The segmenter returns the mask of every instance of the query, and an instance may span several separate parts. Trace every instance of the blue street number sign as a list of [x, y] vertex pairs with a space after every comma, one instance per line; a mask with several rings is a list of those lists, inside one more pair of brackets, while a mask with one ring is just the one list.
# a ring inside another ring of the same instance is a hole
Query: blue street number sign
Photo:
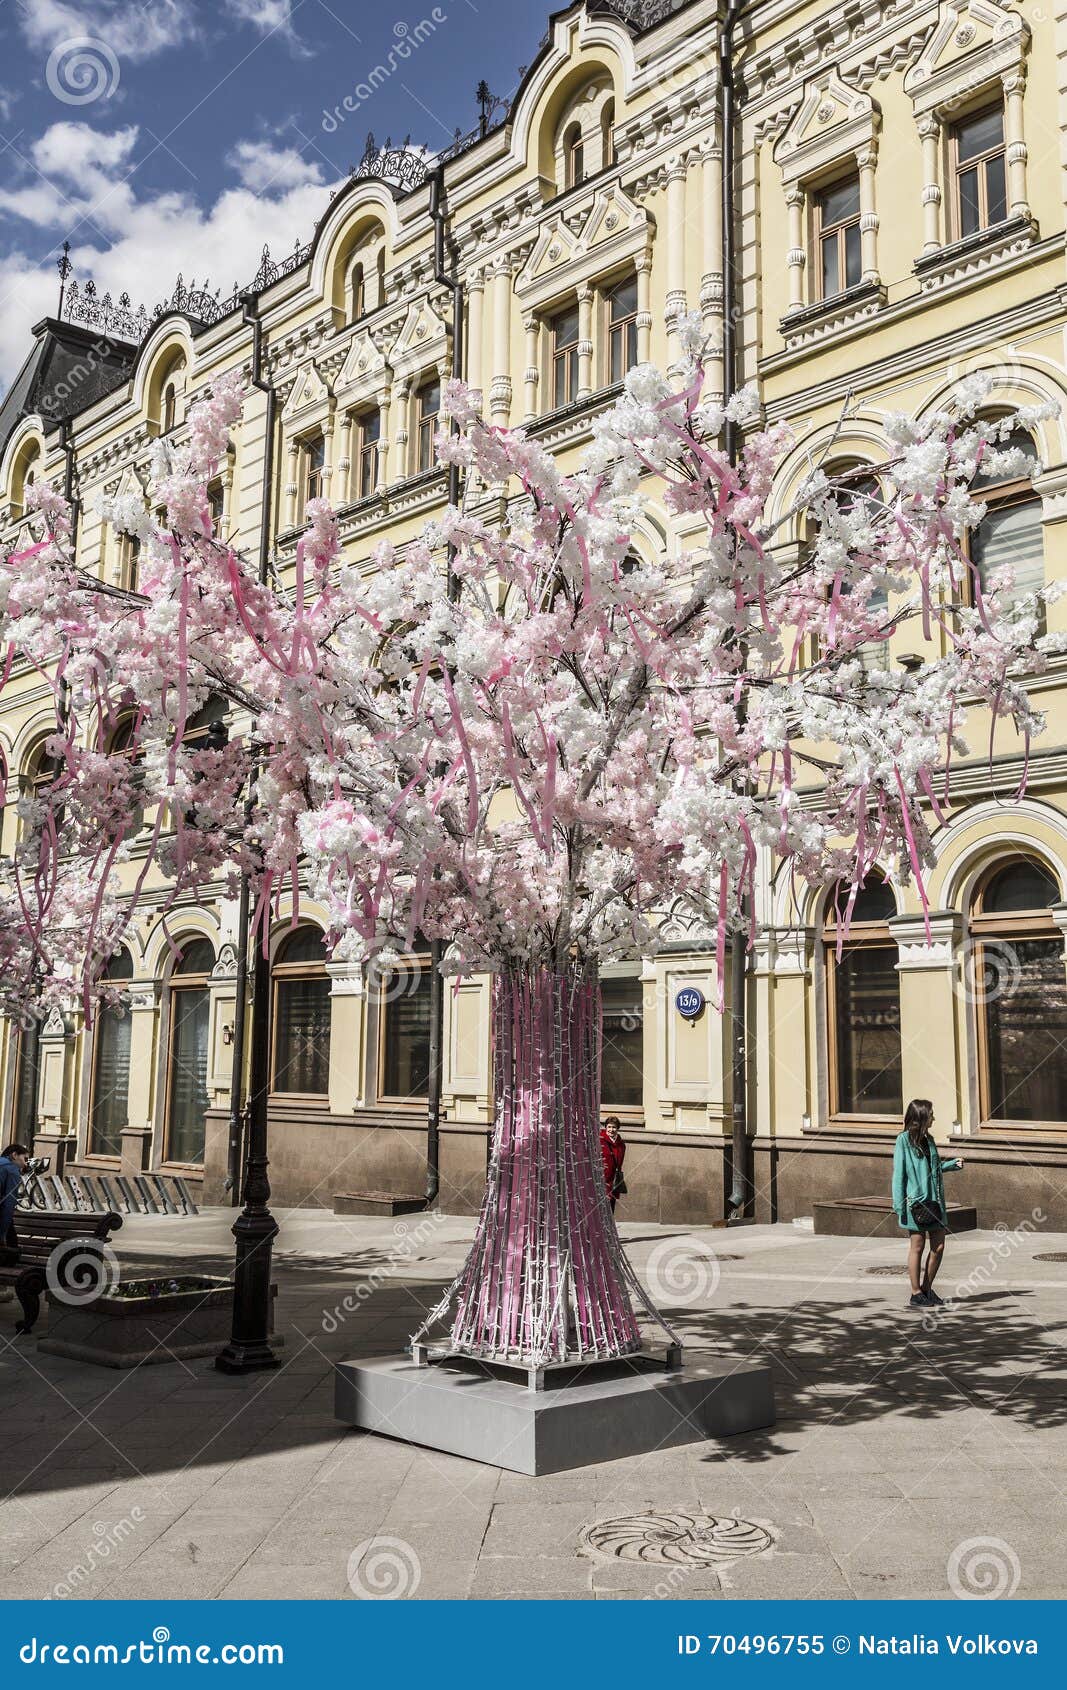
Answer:
[[692, 1020], [699, 1016], [705, 1005], [705, 998], [703, 993], [695, 987], [685, 987], [677, 993], [675, 1001], [676, 1008], [680, 1015], [687, 1019]]

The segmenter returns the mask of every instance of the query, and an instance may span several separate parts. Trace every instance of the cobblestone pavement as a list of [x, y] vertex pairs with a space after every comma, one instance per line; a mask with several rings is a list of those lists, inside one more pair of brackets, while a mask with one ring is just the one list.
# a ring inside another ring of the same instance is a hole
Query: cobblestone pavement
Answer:
[[[1067, 1265], [1036, 1259], [1067, 1244], [1047, 1234], [972, 1233], [952, 1241], [939, 1288], [955, 1305], [933, 1322], [907, 1311], [905, 1277], [870, 1271], [903, 1265], [900, 1242], [821, 1238], [793, 1225], [719, 1230], [623, 1224], [633, 1261], [694, 1351], [772, 1362], [780, 1417], [771, 1431], [533, 1479], [341, 1428], [332, 1418], [332, 1361], [397, 1350], [458, 1269], [472, 1228], [469, 1221], [420, 1215], [397, 1221], [283, 1212], [275, 1262], [284, 1362], [275, 1372], [235, 1380], [216, 1373], [208, 1360], [115, 1371], [49, 1356], [14, 1334], [16, 1304], [0, 1304], [0, 1397], [5, 1454], [0, 1597], [344, 1597], [400, 1591], [420, 1598], [820, 1597], [1000, 1595], [1031, 1598], [1067, 1595], [1061, 1548], [1067, 1485], [1065, 1306]], [[226, 1269], [231, 1212], [212, 1211], [195, 1218], [130, 1218], [116, 1240], [125, 1274], [162, 1259]], [[578, 1541], [589, 1525], [623, 1518], [612, 1543], [644, 1530], [631, 1519], [661, 1514], [660, 1537], [683, 1544], [689, 1521], [747, 1521], [712, 1535], [711, 1559], [697, 1565], [620, 1559]]]

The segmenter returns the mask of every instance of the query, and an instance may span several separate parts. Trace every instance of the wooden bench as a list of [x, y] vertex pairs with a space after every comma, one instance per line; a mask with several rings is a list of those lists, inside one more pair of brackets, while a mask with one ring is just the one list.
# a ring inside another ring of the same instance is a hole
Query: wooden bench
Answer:
[[[123, 1224], [121, 1214], [109, 1211], [82, 1213], [45, 1213], [34, 1211], [16, 1211], [14, 1221], [17, 1249], [0, 1245], [0, 1283], [12, 1286], [22, 1308], [23, 1318], [17, 1323], [16, 1330], [24, 1335], [30, 1333], [39, 1316], [41, 1295], [46, 1287], [49, 1261], [58, 1246], [72, 1240], [92, 1240], [103, 1245]], [[64, 1257], [57, 1258], [54, 1271], [57, 1284], [61, 1286], [69, 1278], [73, 1285], [79, 1285], [77, 1268]]]

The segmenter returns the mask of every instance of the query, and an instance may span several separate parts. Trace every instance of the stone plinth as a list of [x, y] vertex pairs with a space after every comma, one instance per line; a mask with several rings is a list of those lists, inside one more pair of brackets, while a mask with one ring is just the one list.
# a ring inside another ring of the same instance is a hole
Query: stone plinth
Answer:
[[[101, 1296], [86, 1304], [72, 1304], [48, 1291], [48, 1334], [38, 1342], [40, 1351], [119, 1369], [175, 1360], [184, 1360], [217, 1354], [230, 1337], [234, 1288], [228, 1280], [204, 1278], [199, 1287], [155, 1296]], [[271, 1286], [272, 1306], [277, 1287]]]
[[[902, 1238], [907, 1236], [890, 1201], [881, 1197], [860, 1197], [813, 1203], [815, 1234], [855, 1237]], [[976, 1211], [972, 1206], [948, 1203], [946, 1207], [947, 1231], [953, 1233], [975, 1230], [978, 1226]]]
[[339, 1420], [360, 1428], [518, 1472], [541, 1475], [711, 1439], [718, 1440], [774, 1425], [773, 1381], [768, 1367], [702, 1361], [673, 1371], [622, 1362], [611, 1368], [577, 1369], [558, 1377], [568, 1380], [536, 1391], [468, 1364], [440, 1363], [418, 1367], [405, 1355], [339, 1363], [335, 1383], [335, 1412]]

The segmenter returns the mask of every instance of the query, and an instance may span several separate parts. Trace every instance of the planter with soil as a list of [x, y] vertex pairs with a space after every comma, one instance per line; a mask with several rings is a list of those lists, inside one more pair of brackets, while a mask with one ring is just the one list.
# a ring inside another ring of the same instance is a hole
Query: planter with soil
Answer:
[[[155, 1277], [130, 1278], [89, 1301], [72, 1303], [48, 1290], [48, 1334], [39, 1341], [39, 1350], [68, 1358], [116, 1368], [209, 1356], [218, 1352], [230, 1337], [234, 1287], [229, 1280], [211, 1276], [166, 1274]], [[277, 1287], [271, 1285], [272, 1309]]]

